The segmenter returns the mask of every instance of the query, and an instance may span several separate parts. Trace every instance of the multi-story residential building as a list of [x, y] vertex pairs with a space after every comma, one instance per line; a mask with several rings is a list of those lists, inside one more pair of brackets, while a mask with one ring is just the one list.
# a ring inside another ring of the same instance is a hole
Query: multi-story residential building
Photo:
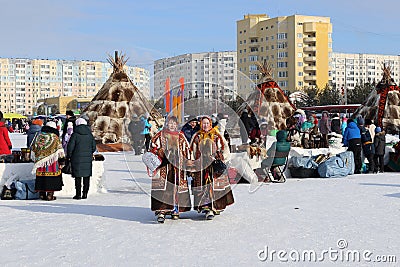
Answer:
[[237, 80], [236, 65], [236, 51], [225, 51], [221, 52], [211, 52], [187, 54], [156, 60], [154, 64], [154, 98], [157, 100], [164, 97], [165, 87], [167, 77], [170, 77], [170, 89], [174, 90], [180, 87], [179, 81], [182, 76], [184, 80], [184, 97], [187, 99], [195, 97], [221, 99], [229, 101], [230, 100], [236, 99], [237, 88], [236, 84]]
[[274, 78], [282, 89], [292, 91], [302, 87], [315, 86], [322, 88], [330, 81], [329, 72], [329, 59], [332, 49], [332, 25], [329, 17], [323, 17], [296, 15], [271, 18], [265, 14], [259, 14], [255, 15], [244, 15], [244, 19], [237, 21], [237, 47], [238, 71], [245, 75], [239, 77], [238, 84], [238, 88], [239, 94], [246, 94], [252, 90], [255, 84], [260, 78], [257, 68], [256, 61], [262, 62], [266, 60], [270, 63], [274, 70], [273, 74]]
[[361, 85], [365, 83], [378, 83], [382, 78], [382, 70], [383, 64], [390, 65], [392, 72], [392, 77], [397, 84], [399, 84], [400, 78], [400, 56], [396, 55], [363, 54], [355, 54], [334, 52], [331, 59], [332, 79], [332, 83], [336, 85], [337, 88], [348, 89], [353, 89], [357, 84]]
[[[109, 63], [100, 62], [82, 61], [52, 60], [0, 58], [0, 110], [4, 112], [14, 112], [26, 115], [32, 115], [33, 107], [36, 106], [39, 99], [43, 99], [60, 96], [93, 97], [100, 89], [109, 77], [113, 69]], [[146, 97], [150, 97], [150, 71], [137, 67], [125, 66], [128, 75], [132, 81]]]

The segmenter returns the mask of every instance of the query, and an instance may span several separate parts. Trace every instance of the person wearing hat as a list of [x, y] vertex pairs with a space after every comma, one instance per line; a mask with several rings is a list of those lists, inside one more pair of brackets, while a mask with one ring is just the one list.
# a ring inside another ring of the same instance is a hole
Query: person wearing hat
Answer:
[[131, 145], [135, 152], [135, 155], [139, 155], [141, 154], [144, 143], [145, 135], [141, 132], [144, 128], [144, 121], [139, 118], [136, 114], [133, 114], [130, 122], [128, 126], [128, 131], [130, 132], [131, 136]]
[[[92, 176], [92, 168], [93, 154], [96, 150], [96, 143], [90, 128], [87, 124], [86, 120], [82, 118], [78, 118], [75, 122], [76, 126], [72, 134], [67, 146], [67, 158], [71, 164], [71, 174], [75, 179], [75, 183], [76, 195], [72, 198], [78, 200], [87, 198], [90, 184], [90, 176]], [[83, 180], [83, 190], [81, 191], [82, 178]]]
[[192, 138], [190, 148], [193, 153], [193, 157], [194, 161], [189, 163], [196, 167], [193, 176], [194, 209], [205, 214], [205, 218], [209, 220], [213, 219], [214, 215], [217, 215], [229, 205], [233, 204], [234, 200], [227, 173], [221, 169], [221, 164], [216, 164], [216, 160], [226, 162], [229, 158], [230, 154], [229, 149], [225, 144], [222, 137], [217, 128], [212, 128], [212, 119], [205, 115], [200, 122], [200, 129]]
[[374, 171], [375, 173], [380, 172], [384, 173], [384, 159], [386, 143], [385, 133], [386, 132], [382, 131], [381, 127], [376, 127], [375, 130], [374, 142], [375, 152], [374, 159], [375, 167]]
[[43, 121], [39, 119], [34, 119], [33, 121], [32, 119], [31, 125], [28, 130], [27, 133], [27, 147], [30, 148], [31, 148], [33, 142], [36, 137], [40, 132], [43, 125]]
[[53, 192], [62, 190], [63, 183], [62, 178], [61, 167], [59, 160], [64, 158], [64, 151], [59, 136], [56, 123], [53, 121], [49, 121], [41, 129], [41, 131], [34, 140], [31, 148], [34, 160], [34, 166], [33, 170], [36, 174], [35, 186], [35, 190], [39, 192], [40, 199], [50, 201], [56, 199]]
[[200, 126], [198, 124], [197, 118], [194, 116], [190, 116], [186, 124], [182, 127], [181, 131], [184, 135], [189, 144], [190, 143], [193, 135], [199, 130], [200, 130]]
[[179, 219], [180, 213], [191, 211], [191, 203], [190, 196], [186, 174], [184, 167], [185, 167], [188, 159], [190, 159], [190, 152], [189, 145], [183, 133], [178, 130], [178, 120], [176, 116], [169, 116], [163, 129], [154, 135], [152, 139], [152, 151], [158, 155], [163, 163], [156, 169], [152, 178], [151, 197], [151, 210], [154, 211], [159, 223], [164, 223], [166, 214], [170, 214], [173, 220]]
[[75, 126], [75, 120], [77, 119], [74, 114], [72, 110], [67, 110], [66, 113], [66, 119], [63, 125], [62, 132], [62, 136], [61, 140], [64, 141], [66, 135], [68, 130], [68, 122], [72, 122], [74, 128]]

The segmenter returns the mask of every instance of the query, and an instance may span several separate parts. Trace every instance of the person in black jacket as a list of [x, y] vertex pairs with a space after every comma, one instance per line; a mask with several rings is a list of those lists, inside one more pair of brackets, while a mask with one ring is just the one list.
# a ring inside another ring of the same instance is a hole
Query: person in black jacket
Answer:
[[249, 109], [245, 108], [242, 113], [240, 117], [239, 128], [240, 126], [240, 134], [242, 142], [242, 144], [247, 144], [248, 142], [250, 130], [251, 122], [251, 118], [249, 115], [248, 110]]
[[368, 159], [368, 171], [369, 173], [373, 173], [375, 169], [374, 159], [375, 149], [369, 130], [365, 128], [364, 123], [364, 119], [360, 118], [358, 118], [358, 126], [360, 130], [361, 138], [362, 149], [365, 157]]
[[375, 152], [374, 158], [375, 168], [374, 172], [377, 173], [378, 171], [382, 173], [384, 172], [384, 159], [386, 142], [385, 133], [386, 132], [382, 131], [380, 127], [376, 127], [375, 130], [374, 142]]
[[143, 147], [144, 143], [145, 136], [142, 133], [144, 126], [144, 121], [139, 118], [136, 114], [134, 114], [128, 126], [128, 129], [131, 135], [131, 143], [136, 155], [140, 155]]
[[[72, 175], [75, 179], [75, 184], [76, 194], [72, 199], [86, 199], [88, 194], [89, 189], [90, 177], [92, 174], [92, 166], [93, 154], [96, 150], [96, 143], [90, 129], [87, 124], [87, 120], [80, 118], [75, 121], [76, 126], [67, 146], [67, 157], [71, 163]], [[81, 187], [82, 177], [83, 179], [83, 190], [81, 195]]]
[[66, 113], [66, 119], [64, 123], [62, 131], [61, 142], [63, 143], [68, 130], [68, 122], [72, 122], [73, 124], [74, 130], [75, 128], [75, 122], [77, 118], [75, 116], [72, 110], [67, 110]]
[[331, 131], [337, 133], [337, 134], [341, 134], [341, 122], [339, 116], [339, 114], [335, 113], [332, 118], [331, 123]]
[[193, 135], [198, 131], [200, 130], [200, 126], [199, 125], [196, 117], [192, 116], [190, 116], [188, 122], [182, 127], [181, 131], [184, 135], [189, 144], [190, 143]]

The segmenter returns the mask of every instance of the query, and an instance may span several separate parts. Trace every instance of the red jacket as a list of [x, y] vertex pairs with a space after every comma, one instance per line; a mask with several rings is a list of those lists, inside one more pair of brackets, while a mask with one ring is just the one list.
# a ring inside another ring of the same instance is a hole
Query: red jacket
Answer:
[[4, 122], [0, 121], [0, 155], [3, 154], [11, 154], [11, 150], [10, 149], [12, 146], [12, 144], [9, 138], [8, 131], [8, 130], [6, 127]]

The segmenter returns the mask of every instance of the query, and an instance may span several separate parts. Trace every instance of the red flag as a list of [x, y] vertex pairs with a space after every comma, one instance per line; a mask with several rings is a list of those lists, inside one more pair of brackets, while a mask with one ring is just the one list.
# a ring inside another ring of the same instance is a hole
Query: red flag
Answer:
[[170, 77], [167, 77], [165, 84], [165, 94], [164, 103], [167, 114], [168, 113], [170, 112], [172, 107], [171, 106], [171, 100], [170, 83]]
[[178, 118], [179, 118], [180, 122], [183, 122], [184, 120], [184, 77], [179, 78], [180, 88], [178, 95], [179, 97], [180, 95], [180, 110]]

